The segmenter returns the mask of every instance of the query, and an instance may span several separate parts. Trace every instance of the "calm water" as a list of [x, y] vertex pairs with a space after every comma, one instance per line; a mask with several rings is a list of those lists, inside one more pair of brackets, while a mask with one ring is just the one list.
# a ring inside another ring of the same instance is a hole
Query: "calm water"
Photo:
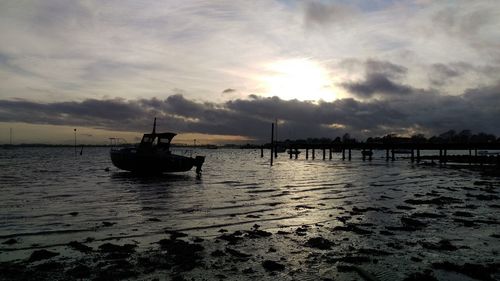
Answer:
[[[86, 148], [81, 156], [75, 157], [73, 148], [17, 148], [0, 150], [0, 243], [14, 237], [18, 242], [13, 245], [0, 244], [0, 261], [24, 258], [36, 248], [58, 248], [72, 240], [83, 241], [90, 237], [95, 245], [107, 241], [131, 241], [146, 249], [169, 229], [178, 230], [207, 239], [215, 237], [221, 228], [231, 231], [250, 228], [257, 223], [261, 228], [274, 233], [279, 230], [292, 230], [302, 225], [321, 225], [329, 229], [342, 224], [337, 217], [349, 215], [349, 220], [372, 229], [376, 234], [388, 226], [400, 225], [401, 217], [417, 213], [437, 213], [443, 216], [438, 219], [422, 219], [430, 224], [420, 232], [403, 232], [395, 236], [373, 235], [368, 238], [347, 233], [335, 235], [338, 241], [350, 236], [348, 244], [386, 249], [389, 242], [402, 241], [408, 245], [403, 249], [392, 249], [401, 256], [392, 257], [410, 264], [405, 270], [419, 269], [410, 258], [419, 252], [425, 253], [424, 259], [484, 262], [498, 261], [499, 240], [491, 236], [500, 232], [498, 222], [498, 179], [485, 177], [467, 169], [455, 169], [413, 165], [407, 161], [385, 162], [382, 151], [372, 162], [362, 162], [358, 152], [353, 153], [354, 161], [342, 161], [339, 154], [334, 154], [334, 159], [323, 161], [321, 153], [316, 152], [316, 160], [289, 160], [287, 154], [281, 154], [273, 167], [269, 168], [268, 153], [261, 159], [259, 150], [176, 150], [179, 154], [207, 155], [201, 178], [196, 177], [194, 170], [183, 174], [142, 178], [117, 170], [110, 162], [107, 148]], [[464, 248], [448, 253], [437, 253], [419, 246], [420, 241], [438, 241], [445, 238]], [[440, 196], [454, 197], [461, 202], [438, 206], [425, 204], [409, 205], [404, 200], [436, 198]], [[473, 220], [483, 220], [475, 227], [468, 227], [456, 222], [456, 211], [469, 212]], [[355, 214], [353, 208], [374, 208]], [[380, 261], [391, 267], [391, 256]], [[491, 194], [489, 198], [476, 197], [481, 194]], [[489, 186], [490, 192], [485, 193], [484, 186]]]

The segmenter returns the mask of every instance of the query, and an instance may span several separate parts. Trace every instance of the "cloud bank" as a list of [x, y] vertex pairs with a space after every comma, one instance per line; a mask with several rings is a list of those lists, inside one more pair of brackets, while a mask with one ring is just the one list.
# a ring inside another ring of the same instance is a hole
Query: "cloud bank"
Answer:
[[268, 136], [269, 126], [277, 117], [280, 121], [280, 134], [282, 138], [335, 137], [348, 132], [357, 137], [363, 138], [391, 133], [409, 134], [422, 132], [435, 134], [451, 129], [471, 129], [500, 135], [498, 123], [500, 119], [500, 82], [495, 85], [470, 89], [458, 96], [446, 96], [430, 91], [414, 91], [387, 99], [374, 99], [362, 101], [351, 98], [340, 99], [333, 102], [315, 102], [292, 100], [284, 100], [277, 97], [262, 97], [254, 95], [246, 99], [235, 99], [220, 103], [214, 103], [194, 101], [180, 94], [173, 94], [164, 99], [153, 98], [132, 100], [120, 99], [89, 99], [79, 102], [60, 102], [44, 103], [22, 100], [0, 100], [0, 122], [20, 122], [43, 124], [83, 126], [104, 129], [143, 132], [149, 130], [153, 117], [157, 117], [162, 128], [181, 133], [200, 133], [224, 135], [239, 135], [260, 140], [266, 140]]

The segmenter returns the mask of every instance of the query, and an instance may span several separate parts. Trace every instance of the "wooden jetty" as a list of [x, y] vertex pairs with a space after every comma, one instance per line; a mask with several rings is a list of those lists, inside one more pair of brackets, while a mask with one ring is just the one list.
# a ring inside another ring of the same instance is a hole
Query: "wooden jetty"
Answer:
[[[286, 146], [290, 159], [294, 158], [298, 160], [299, 154], [305, 155], [305, 159], [316, 159], [316, 151], [320, 151], [323, 160], [327, 159], [332, 160], [334, 152], [341, 153], [341, 160], [351, 160], [355, 151], [359, 153], [362, 159], [369, 161], [373, 159], [373, 151], [378, 150], [385, 151], [385, 161], [396, 161], [396, 155], [404, 155], [403, 157], [399, 156], [400, 159], [410, 159], [411, 162], [426, 160], [436, 161], [440, 163], [445, 163], [449, 162], [488, 165], [500, 165], [500, 154], [496, 153], [485, 155], [479, 155], [481, 151], [500, 150], [500, 143], [410, 143], [406, 142], [398, 143], [341, 143], [337, 142], [328, 144], [287, 144]], [[448, 151], [464, 151], [464, 154], [458, 155], [448, 155]], [[434, 155], [421, 155], [422, 150], [427, 152], [432, 151]], [[276, 144], [273, 141], [269, 147], [274, 151]], [[264, 146], [261, 146], [261, 156], [263, 157]], [[277, 157], [276, 153], [270, 155]], [[300, 152], [305, 151], [305, 153]]]

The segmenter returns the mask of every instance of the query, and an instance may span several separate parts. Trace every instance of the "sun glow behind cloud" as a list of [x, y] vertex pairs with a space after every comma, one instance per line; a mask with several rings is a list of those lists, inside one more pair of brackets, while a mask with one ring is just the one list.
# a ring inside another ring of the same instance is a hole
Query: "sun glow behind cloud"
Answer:
[[263, 82], [265, 91], [268, 96], [277, 96], [286, 100], [296, 99], [302, 101], [307, 100], [311, 100], [315, 101], [320, 100], [331, 101], [335, 100], [337, 96], [332, 87], [333, 85], [328, 72], [325, 68], [318, 63], [308, 59], [290, 59], [288, 60], [281, 60], [265, 65], [266, 74], [260, 78]]

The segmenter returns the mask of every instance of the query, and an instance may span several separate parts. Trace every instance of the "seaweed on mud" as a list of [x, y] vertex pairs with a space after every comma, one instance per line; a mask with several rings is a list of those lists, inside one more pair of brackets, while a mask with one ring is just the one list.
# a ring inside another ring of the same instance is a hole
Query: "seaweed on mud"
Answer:
[[252, 256], [252, 255], [244, 253], [241, 252], [230, 248], [226, 248], [225, 251], [232, 256], [238, 258], [238, 259], [242, 259], [246, 260]]
[[215, 238], [217, 239], [226, 241], [230, 244], [233, 245], [243, 240], [243, 232], [239, 231], [236, 231], [231, 234], [229, 234], [225, 233]]
[[494, 281], [491, 275], [499, 271], [500, 263], [495, 263], [483, 265], [479, 264], [466, 263], [461, 265], [446, 261], [444, 262], [433, 263], [432, 266], [433, 268], [438, 269], [457, 272], [479, 280], [488, 281]]
[[426, 270], [423, 272], [419, 272], [413, 273], [406, 277], [403, 281], [438, 281], [434, 275], [433, 274], [431, 270]]
[[58, 255], [59, 255], [59, 253], [46, 250], [42, 249], [43, 250], [35, 250], [30, 256], [28, 260], [30, 262], [34, 262], [46, 259], [49, 259]]
[[372, 231], [361, 228], [353, 224], [347, 224], [344, 226], [337, 226], [333, 228], [333, 231], [346, 231], [355, 233], [361, 235], [368, 235], [373, 233]]
[[454, 245], [448, 240], [443, 239], [436, 243], [432, 242], [421, 241], [420, 243], [422, 247], [427, 249], [441, 251], [454, 251], [458, 249], [459, 248]]
[[325, 250], [332, 249], [330, 248], [336, 244], [331, 241], [322, 237], [313, 237], [315, 238], [310, 238], [305, 244], [305, 246], [318, 249]]
[[83, 253], [88, 253], [94, 250], [90, 247], [82, 243], [76, 241], [72, 241], [68, 243], [68, 246], [75, 250], [79, 251]]
[[182, 240], [174, 239], [163, 239], [158, 242], [163, 250], [166, 250], [168, 255], [172, 258], [174, 264], [185, 270], [190, 270], [199, 265], [201, 258], [200, 252], [204, 250], [204, 247], [200, 245], [187, 242]]
[[272, 260], [266, 260], [262, 262], [262, 266], [263, 266], [265, 270], [270, 271], [281, 271], [285, 269], [285, 266], [282, 264]]

